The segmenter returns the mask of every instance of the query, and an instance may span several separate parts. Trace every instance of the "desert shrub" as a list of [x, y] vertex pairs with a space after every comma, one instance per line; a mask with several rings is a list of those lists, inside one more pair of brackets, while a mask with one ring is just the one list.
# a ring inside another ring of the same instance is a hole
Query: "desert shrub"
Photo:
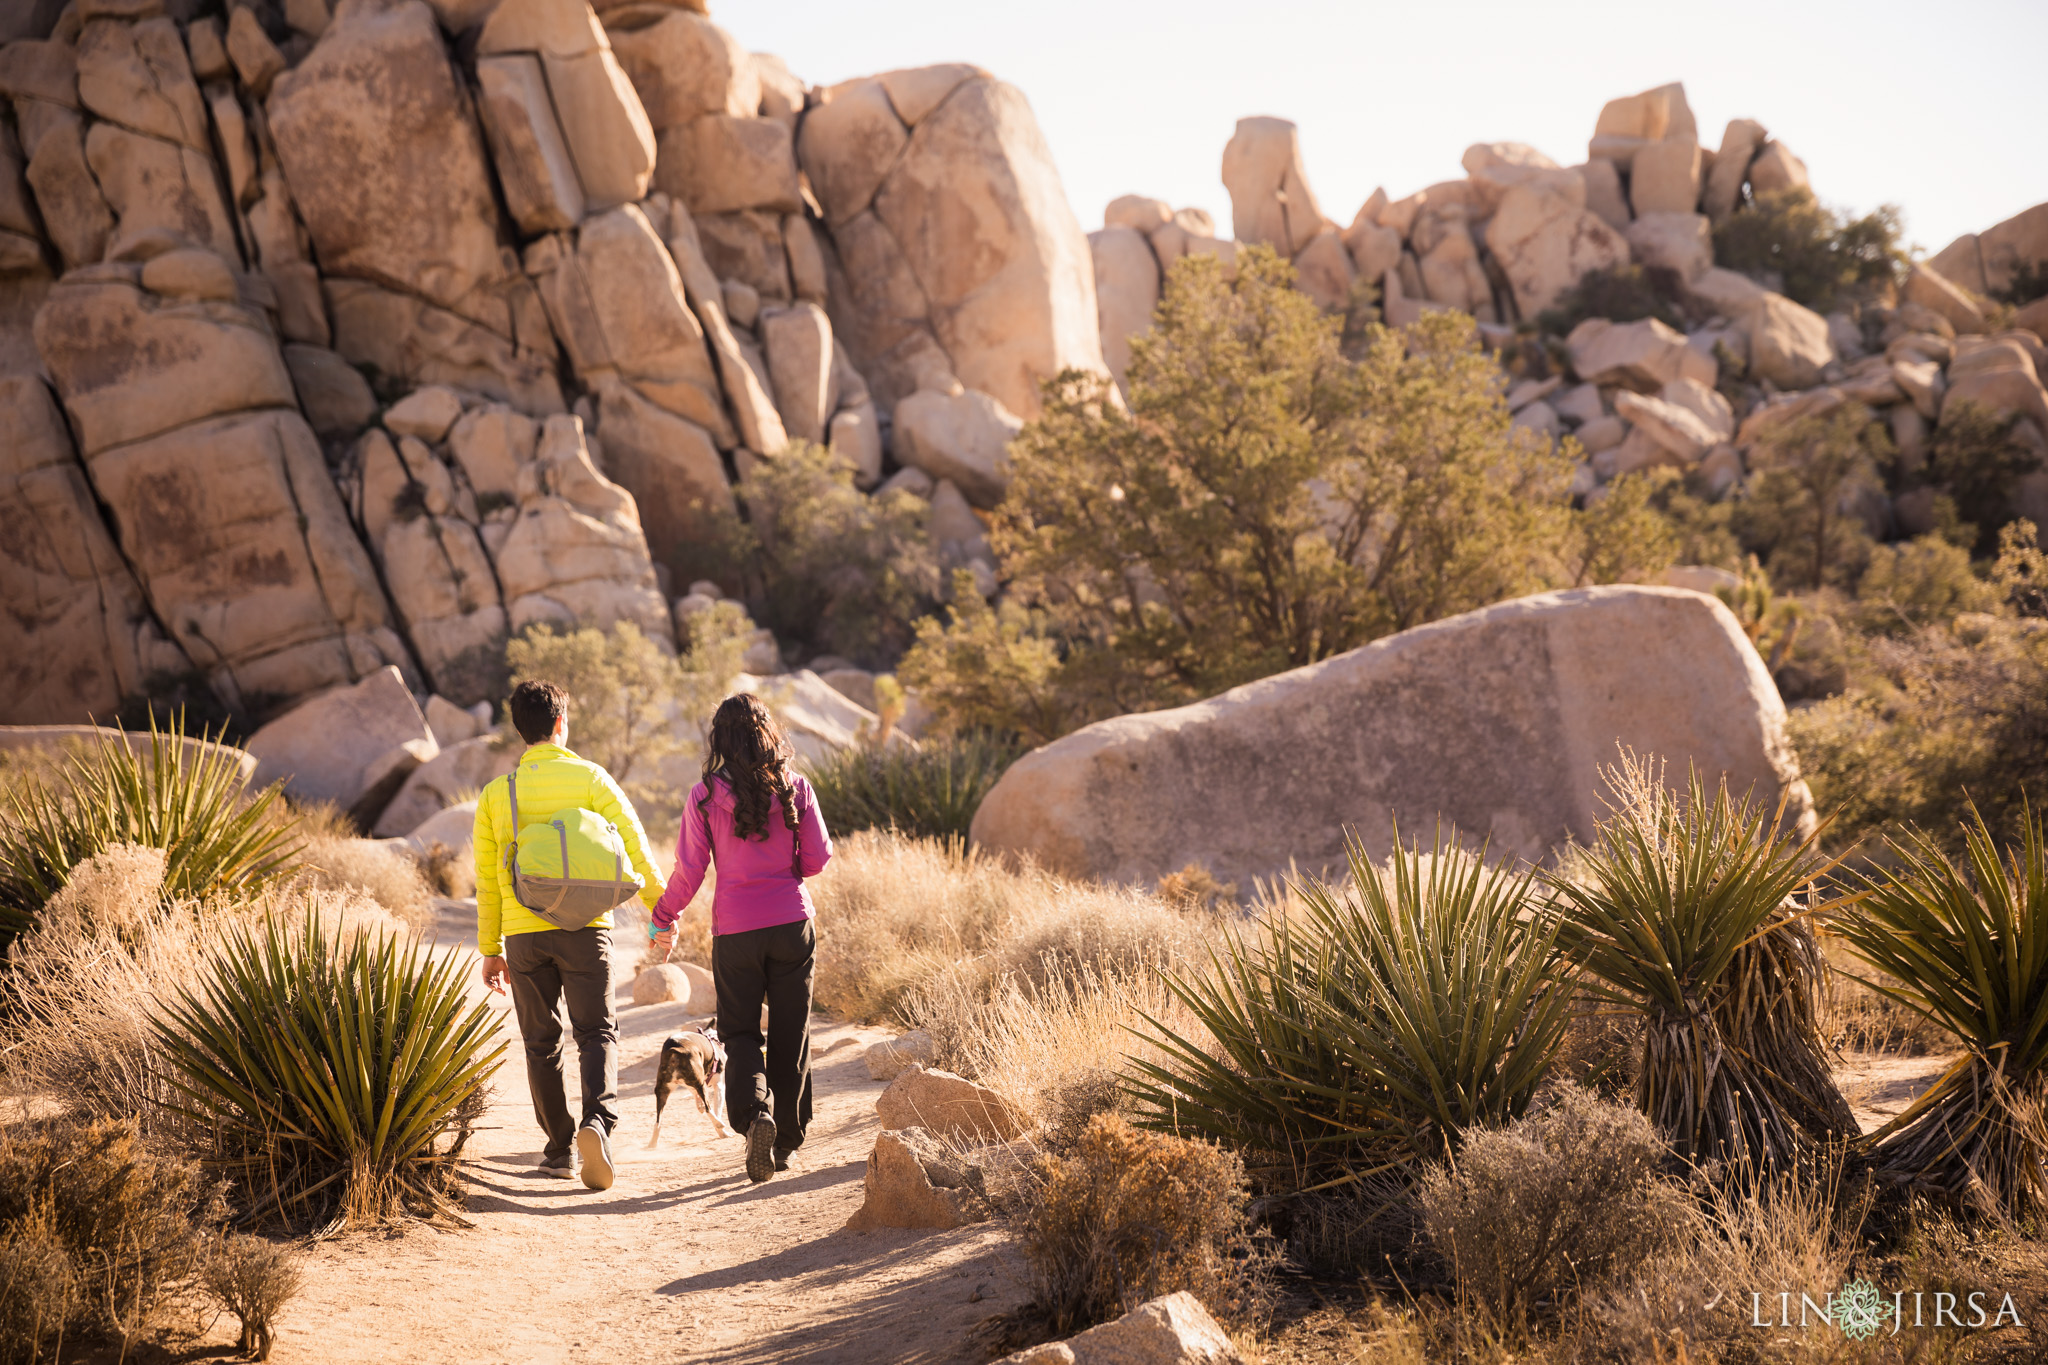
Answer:
[[1990, 611], [1998, 605], [1997, 589], [1974, 574], [1966, 551], [1935, 533], [1899, 544], [1874, 546], [1857, 586], [1857, 622], [1866, 630], [1898, 635], [1935, 622], [1946, 622], [1961, 613]]
[[1744, 548], [1760, 556], [1781, 588], [1814, 588], [1852, 583], [1869, 557], [1870, 533], [1855, 512], [1856, 500], [1882, 490], [1878, 468], [1891, 459], [1890, 437], [1863, 406], [1849, 403], [1831, 412], [1794, 420], [1773, 431], [1760, 444], [1757, 466], [1733, 512], [1734, 529]]
[[1683, 1240], [1693, 1210], [1684, 1189], [1660, 1173], [1669, 1152], [1654, 1128], [1641, 1113], [1569, 1086], [1559, 1089], [1548, 1107], [1503, 1129], [1469, 1133], [1454, 1162], [1431, 1167], [1417, 1190], [1424, 1231], [1439, 1255], [1452, 1266], [1460, 1288], [1506, 1318], [1521, 1318], [1540, 1303], [1600, 1286]]
[[0, 1257], [0, 1277], [16, 1274], [58, 1296], [44, 1311], [64, 1315], [54, 1323], [39, 1318], [30, 1305], [25, 1331], [10, 1294], [0, 1294], [0, 1321], [7, 1321], [17, 1353], [33, 1335], [52, 1336], [52, 1326], [69, 1336], [113, 1340], [128, 1348], [168, 1326], [173, 1311], [190, 1293], [204, 1260], [206, 1231], [222, 1213], [216, 1191], [191, 1161], [146, 1146], [132, 1121], [58, 1122], [0, 1127]]
[[228, 1234], [214, 1247], [204, 1266], [202, 1278], [206, 1291], [241, 1322], [238, 1350], [256, 1360], [268, 1360], [272, 1347], [275, 1318], [303, 1285], [299, 1254], [291, 1247], [252, 1236]]
[[[1291, 266], [1267, 250], [1252, 248], [1231, 280], [1206, 256], [1174, 264], [1151, 333], [1134, 341], [1127, 408], [1108, 400], [1102, 377], [1068, 371], [1048, 386], [1043, 414], [1012, 443], [1012, 480], [990, 536], [1018, 609], [997, 612], [962, 601], [950, 626], [927, 620], [900, 672], [949, 723], [1034, 734], [1096, 716], [1181, 702], [1341, 652], [1393, 631], [1571, 579], [1570, 458], [1510, 423], [1495, 361], [1479, 349], [1473, 320], [1458, 312], [1433, 312], [1403, 332], [1373, 327], [1356, 362], [1341, 354], [1338, 319], [1324, 317], [1292, 284]], [[1023, 697], [1009, 695], [1012, 675], [1026, 683]]]
[[2005, 288], [1991, 290], [1992, 297], [2009, 305], [2019, 307], [2043, 297], [2048, 297], [2048, 260], [2020, 260], [2015, 263]]
[[708, 577], [740, 579], [731, 585], [757, 619], [782, 639], [802, 642], [813, 653], [834, 653], [876, 668], [890, 666], [911, 643], [916, 621], [934, 606], [942, 584], [927, 526], [928, 504], [902, 491], [872, 497], [854, 488], [852, 471], [821, 446], [799, 440], [773, 459], [757, 460], [735, 489], [747, 516], [723, 515], [716, 536], [700, 548]]
[[1995, 550], [2000, 530], [2016, 516], [2014, 498], [2020, 478], [2039, 467], [2039, 454], [2015, 438], [2019, 414], [1998, 412], [1973, 401], [1944, 406], [1941, 422], [1933, 435], [1927, 463], [1917, 481], [1942, 489], [1953, 501], [1958, 518], [1976, 531], [1975, 551], [1986, 556]]
[[843, 1016], [870, 1021], [920, 1022], [908, 1002], [913, 991], [944, 976], [975, 999], [985, 998], [1006, 976], [1032, 989], [1063, 968], [1132, 966], [1199, 951], [1212, 923], [1210, 916], [1180, 909], [1134, 889], [1067, 881], [1030, 865], [1012, 866], [966, 847], [963, 841], [916, 839], [870, 830], [839, 841], [832, 864], [810, 885], [817, 908], [820, 938], [815, 991], [821, 1005]]
[[487, 1005], [465, 1002], [464, 969], [455, 957], [437, 959], [423, 944], [361, 930], [331, 933], [317, 911], [293, 926], [274, 913], [257, 925], [227, 924], [199, 979], [166, 1002], [153, 1031], [178, 1096], [172, 1105], [206, 1135], [211, 1165], [236, 1177], [251, 1202], [243, 1219], [272, 1215], [289, 1219], [325, 1208], [334, 1226], [378, 1220], [409, 1204], [424, 1216], [448, 1211], [459, 1190], [456, 1163], [479, 1095], [505, 1051]]
[[174, 728], [151, 731], [146, 749], [137, 738], [105, 733], [65, 757], [52, 777], [31, 769], [11, 793], [0, 826], [0, 948], [29, 925], [78, 864], [116, 844], [137, 844], [166, 851], [163, 885], [168, 893], [191, 897], [215, 891], [254, 892], [292, 873], [299, 849], [277, 785], [250, 794], [236, 753], [218, 748], [190, 751]]
[[435, 890], [420, 859], [385, 842], [357, 837], [344, 818], [329, 807], [302, 816], [302, 857], [305, 883], [316, 888], [355, 891], [389, 910], [399, 920], [418, 932], [428, 927]]
[[1240, 1316], [1245, 1298], [1241, 1254], [1246, 1240], [1244, 1172], [1238, 1158], [1210, 1144], [1137, 1130], [1122, 1119], [1107, 1115], [1095, 1117], [1069, 1155], [1042, 1158], [1038, 1171], [1042, 1186], [1018, 1228], [1039, 1305], [1060, 1333], [1123, 1314], [1142, 1301], [1180, 1290], [1189, 1291], [1222, 1317]]
[[1894, 281], [1906, 262], [1899, 245], [1900, 225], [1898, 209], [1887, 205], [1855, 220], [1819, 204], [1809, 189], [1795, 189], [1764, 197], [1723, 220], [1714, 230], [1714, 254], [1717, 265], [1773, 282], [1786, 296], [1818, 312], [1827, 313], [1847, 294]]
[[1880, 1179], [1976, 1204], [2013, 1220], [2038, 1220], [2048, 1209], [2048, 1042], [2039, 1025], [2048, 998], [2048, 860], [2041, 824], [2023, 807], [2021, 840], [2002, 848], [1978, 811], [1965, 829], [1965, 857], [1956, 861], [1927, 836], [1887, 842], [1893, 865], [1866, 879], [1868, 895], [1836, 928], [1860, 959], [1886, 976], [1865, 984], [1947, 1029], [1964, 1045], [1968, 1066], [1951, 1070], [1873, 1138], [1873, 1160]]
[[1675, 478], [1675, 471], [1660, 469], [1617, 477], [1604, 486], [1603, 494], [1575, 520], [1576, 543], [1567, 562], [1573, 569], [1570, 586], [1654, 581], [1654, 574], [1677, 561], [1685, 539], [1672, 518], [1660, 507], [1661, 493]]
[[1160, 898], [1170, 904], [1187, 906], [1210, 912], [1235, 907], [1238, 896], [1237, 884], [1220, 882], [1207, 867], [1191, 862], [1178, 871], [1159, 878], [1156, 889]]
[[1807, 916], [1826, 914], [1837, 903], [1816, 901], [1793, 912], [1791, 898], [1831, 870], [1817, 853], [1816, 839], [1789, 831], [1784, 801], [1775, 810], [1729, 793], [1724, 779], [1711, 797], [1694, 771], [1681, 795], [1665, 785], [1660, 765], [1628, 755], [1607, 773], [1613, 813], [1598, 824], [1598, 842], [1581, 855], [1576, 876], [1551, 875], [1548, 883], [1566, 910], [1559, 939], [1596, 992], [1643, 1015], [1643, 1052], [1635, 1086], [1638, 1105], [1687, 1160], [1725, 1159], [1739, 1166], [1785, 1165], [1821, 1143], [1857, 1132], [1847, 1105], [1829, 1076], [1816, 1019], [1821, 959]]
[[506, 659], [512, 685], [535, 679], [555, 682], [571, 695], [570, 738], [572, 748], [606, 768], [636, 805], [668, 816], [680, 811], [682, 795], [660, 779], [663, 760], [695, 751], [702, 729], [738, 669], [752, 628], [738, 604], [722, 602], [691, 619], [691, 637], [680, 658], [628, 621], [617, 622], [606, 631], [587, 626], [561, 635], [545, 622], [533, 626], [507, 644]]
[[808, 768], [827, 825], [836, 832], [891, 828], [918, 837], [966, 837], [978, 805], [1019, 752], [1013, 743], [983, 733], [933, 738], [915, 747], [905, 744], [865, 745], [839, 750]]
[[1961, 849], [1958, 815], [1967, 792], [1995, 830], [2017, 835], [2022, 792], [2048, 792], [2048, 632], [2033, 622], [1978, 614], [1895, 638], [1879, 636], [1865, 641], [1856, 683], [1849, 691], [1792, 711], [1788, 729], [1818, 805], [1836, 815], [1827, 833], [1831, 846], [1845, 851], [1913, 826], [1924, 829], [1953, 852]]
[[47, 1204], [40, 1204], [0, 1232], [0, 1365], [31, 1365], [43, 1359], [46, 1345], [61, 1351], [63, 1333], [78, 1309], [78, 1280], [68, 1252], [56, 1233]]
[[1341, 888], [1312, 878], [1301, 886], [1299, 915], [1267, 914], [1256, 933], [1227, 933], [1208, 973], [1169, 972], [1169, 985], [1210, 1036], [1190, 1039], [1157, 1022], [1139, 1032], [1166, 1060], [1134, 1058], [1129, 1086], [1140, 1122], [1156, 1128], [1198, 1133], [1244, 1151], [1263, 1184], [1295, 1190], [1341, 1185], [1390, 1169], [1411, 1173], [1454, 1148], [1467, 1130], [1520, 1116], [1545, 1076], [1566, 1028], [1569, 992], [1557, 978], [1556, 918], [1530, 899], [1530, 882], [1456, 851], [1455, 832], [1441, 832], [1433, 852], [1397, 847], [1386, 868], [1375, 865], [1355, 839], [1348, 844], [1350, 881]]
[[1685, 321], [1678, 306], [1676, 279], [1658, 279], [1658, 273], [1637, 264], [1589, 271], [1549, 309], [1543, 310], [1535, 321], [1539, 331], [1560, 336], [1569, 334], [1578, 324], [1592, 317], [1623, 323], [1652, 317], [1682, 331]]

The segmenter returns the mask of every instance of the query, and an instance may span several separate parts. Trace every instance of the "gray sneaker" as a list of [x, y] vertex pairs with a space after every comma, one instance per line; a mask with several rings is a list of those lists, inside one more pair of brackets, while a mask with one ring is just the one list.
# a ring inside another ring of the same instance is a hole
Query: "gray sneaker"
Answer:
[[601, 1191], [610, 1188], [615, 1178], [607, 1134], [601, 1123], [593, 1120], [579, 1129], [576, 1135], [576, 1147], [581, 1159], [581, 1171], [583, 1182], [588, 1188]]
[[576, 1174], [574, 1154], [566, 1152], [559, 1157], [545, 1158], [539, 1163], [538, 1170], [544, 1175], [564, 1179], [574, 1179]]
[[774, 1159], [773, 1148], [777, 1130], [775, 1120], [764, 1112], [754, 1118], [746, 1133], [746, 1173], [754, 1183], [763, 1183], [770, 1179], [777, 1168]]

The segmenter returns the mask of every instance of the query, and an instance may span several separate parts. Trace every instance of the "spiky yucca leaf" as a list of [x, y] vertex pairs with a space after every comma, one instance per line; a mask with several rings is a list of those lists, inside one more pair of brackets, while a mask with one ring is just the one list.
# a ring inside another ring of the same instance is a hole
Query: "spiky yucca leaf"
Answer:
[[26, 931], [79, 863], [118, 843], [133, 843], [166, 850], [165, 893], [195, 897], [215, 889], [257, 891], [291, 873], [299, 851], [290, 820], [281, 817], [281, 784], [250, 794], [238, 754], [224, 746], [200, 747], [183, 744], [182, 720], [160, 730], [153, 719], [146, 749], [136, 737], [104, 731], [62, 762], [52, 783], [35, 771], [25, 775], [0, 826], [0, 907], [6, 912], [0, 930]]
[[1170, 987], [1207, 1028], [1214, 1046], [1188, 1039], [1148, 1018], [1147, 1040], [1165, 1054], [1165, 1063], [1137, 1060], [1126, 1084], [1146, 1124], [1201, 1133], [1243, 1151], [1266, 1183], [1301, 1189], [1348, 1183], [1386, 1172], [1408, 1173], [1447, 1152], [1467, 1129], [1520, 1116], [1554, 1059], [1567, 1023], [1570, 989], [1557, 978], [1556, 917], [1530, 899], [1530, 876], [1515, 876], [1458, 850], [1455, 832], [1440, 831], [1434, 851], [1397, 847], [1387, 867], [1377, 867], [1354, 837], [1348, 841], [1349, 883], [1337, 887], [1316, 879], [1299, 888], [1306, 910], [1297, 922], [1275, 914], [1254, 933], [1230, 935], [1205, 977], [1167, 976]]
[[1908, 1109], [1867, 1139], [1879, 1177], [1932, 1192], [1984, 1201], [2016, 1219], [2048, 1214], [2048, 864], [2041, 826], [2025, 803], [2020, 845], [2001, 851], [1975, 805], [1963, 829], [1966, 855], [1959, 866], [1923, 831], [1889, 843], [1896, 865], [1868, 879], [1869, 897], [1836, 927], [1858, 956], [1888, 979], [1864, 983], [1951, 1032], [1962, 1042], [1966, 1056]]
[[979, 803], [1018, 754], [1018, 746], [977, 732], [954, 737], [927, 740], [914, 749], [907, 745], [861, 746], [839, 749], [810, 767], [809, 775], [828, 825], [834, 830], [893, 829], [918, 837], [966, 837]]
[[1721, 1158], [1757, 1166], [1794, 1161], [1814, 1145], [1857, 1132], [1850, 1110], [1831, 1079], [1816, 1022], [1817, 991], [1822, 965], [1809, 920], [1847, 903], [1816, 898], [1812, 885], [1834, 866], [1818, 857], [1815, 834], [1802, 838], [1786, 828], [1786, 797], [1773, 809], [1731, 796], [1724, 779], [1711, 796], [1694, 770], [1682, 798], [1669, 789], [1652, 763], [1629, 756], [1605, 773], [1618, 799], [1611, 817], [1600, 822], [1598, 842], [1580, 861], [1583, 881], [1552, 873], [1549, 885], [1566, 910], [1559, 940], [1604, 997], [1641, 1011], [1645, 1026], [1636, 1100], [1682, 1154], [1695, 1159]]
[[438, 959], [418, 940], [360, 930], [331, 937], [316, 913], [294, 928], [269, 915], [260, 928], [229, 927], [202, 981], [180, 989], [155, 1029], [173, 1088], [183, 1099], [172, 1107], [211, 1136], [210, 1164], [231, 1174], [255, 1196], [250, 1218], [274, 1212], [290, 1217], [324, 1191], [336, 1224], [379, 1219], [405, 1199], [431, 1211], [447, 1211], [459, 1146], [437, 1149], [495, 1070], [507, 1044], [489, 1041], [495, 1024], [487, 1006], [466, 1003], [462, 965], [453, 955]]

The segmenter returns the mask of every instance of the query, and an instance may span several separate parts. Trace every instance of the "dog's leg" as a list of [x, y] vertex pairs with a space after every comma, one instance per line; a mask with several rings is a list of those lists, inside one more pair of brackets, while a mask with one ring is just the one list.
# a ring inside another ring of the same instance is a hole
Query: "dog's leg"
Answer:
[[662, 1121], [662, 1115], [669, 1093], [669, 1087], [666, 1083], [666, 1078], [658, 1079], [655, 1091], [656, 1107], [655, 1121], [647, 1150], [653, 1150], [658, 1146]]

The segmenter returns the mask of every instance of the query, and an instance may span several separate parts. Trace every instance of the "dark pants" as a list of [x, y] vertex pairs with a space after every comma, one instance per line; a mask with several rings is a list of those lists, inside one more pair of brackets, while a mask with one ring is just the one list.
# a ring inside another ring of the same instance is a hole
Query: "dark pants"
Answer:
[[[810, 919], [714, 937], [712, 957], [718, 1009], [718, 1031], [727, 1051], [726, 1095], [730, 1123], [742, 1133], [761, 1112], [770, 1112], [777, 1123], [776, 1148], [787, 1151], [801, 1147], [812, 1113], [809, 1025], [813, 984], [815, 937]], [[764, 1063], [761, 1015], [764, 999], [769, 1011]]]
[[[547, 1136], [546, 1155], [554, 1159], [568, 1154], [577, 1127], [596, 1118], [609, 1133], [617, 1125], [617, 1028], [612, 998], [610, 930], [597, 926], [576, 930], [547, 930], [506, 936], [502, 943], [511, 979], [511, 992], [524, 1041], [529, 1085], [537, 1120]], [[556, 1006], [564, 997], [580, 1061], [581, 1119], [573, 1122], [566, 1103], [562, 1029]]]

